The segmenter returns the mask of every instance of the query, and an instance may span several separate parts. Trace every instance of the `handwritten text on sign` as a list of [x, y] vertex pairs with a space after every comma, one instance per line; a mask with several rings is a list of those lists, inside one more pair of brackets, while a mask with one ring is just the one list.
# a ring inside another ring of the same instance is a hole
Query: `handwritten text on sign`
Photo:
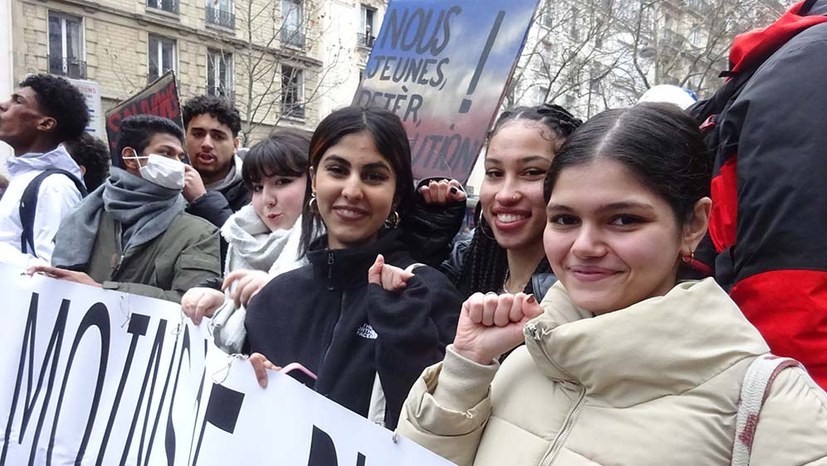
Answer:
[[466, 181], [485, 140], [487, 130], [498, 109], [514, 67], [524, 44], [537, 0], [516, 0], [509, 2], [507, 9], [502, 9], [502, 2], [495, 0], [456, 0], [452, 1], [392, 0], [366, 66], [364, 79], [354, 98], [354, 103], [363, 106], [379, 106], [396, 112], [405, 124], [411, 144], [415, 177], [446, 176]]

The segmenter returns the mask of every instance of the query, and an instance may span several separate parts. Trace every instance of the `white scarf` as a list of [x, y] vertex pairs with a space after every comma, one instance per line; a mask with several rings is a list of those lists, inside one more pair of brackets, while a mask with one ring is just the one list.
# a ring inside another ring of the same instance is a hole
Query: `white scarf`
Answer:
[[[247, 205], [231, 216], [221, 229], [221, 234], [228, 243], [228, 249], [225, 267], [225, 275], [235, 270], [248, 269], [267, 271], [271, 278], [304, 265], [306, 261], [299, 257], [299, 250], [301, 234], [301, 216], [291, 228], [271, 231], [257, 215], [252, 205]], [[244, 324], [246, 310], [243, 306], [237, 309], [232, 299], [226, 299], [224, 305], [215, 312], [212, 319], [214, 342], [229, 354], [240, 353], [246, 335]]]
[[229, 245], [225, 267], [225, 275], [234, 270], [247, 269], [266, 271], [272, 276], [297, 268], [302, 264], [299, 258], [299, 250], [301, 231], [301, 216], [291, 228], [271, 231], [257, 215], [252, 205], [247, 205], [231, 216], [221, 228], [221, 234]]

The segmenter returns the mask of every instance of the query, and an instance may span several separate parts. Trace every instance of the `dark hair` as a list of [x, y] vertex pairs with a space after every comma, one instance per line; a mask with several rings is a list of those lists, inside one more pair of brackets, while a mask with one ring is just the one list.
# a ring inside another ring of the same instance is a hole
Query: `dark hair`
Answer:
[[54, 133], [54, 141], [61, 142], [79, 137], [86, 127], [89, 121], [89, 114], [85, 99], [81, 92], [67, 80], [61, 77], [47, 74], [36, 74], [27, 77], [19, 83], [19, 87], [28, 87], [35, 91], [37, 103], [42, 113], [56, 120], [57, 124]]
[[[562, 143], [577, 128], [584, 122], [575, 117], [567, 110], [561, 106], [554, 104], [543, 104], [535, 107], [518, 107], [502, 112], [488, 136], [488, 143], [494, 137], [505, 124], [512, 121], [521, 120], [535, 121], [545, 126], [553, 132], [558, 141], [550, 141]], [[558, 143], [554, 148], [555, 153], [559, 148]]]
[[[399, 117], [391, 111], [379, 108], [365, 108], [357, 106], [350, 106], [335, 111], [322, 120], [317, 127], [310, 141], [309, 164], [315, 171], [318, 167], [322, 157], [328, 149], [335, 145], [345, 136], [365, 131], [370, 134], [378, 151], [390, 163], [396, 178], [394, 201], [395, 207], [403, 225], [407, 216], [412, 210], [414, 199], [414, 187], [411, 163], [411, 152], [407, 135]], [[310, 242], [320, 233], [322, 223], [320, 217], [309, 208], [312, 189], [308, 182], [305, 198], [305, 205], [302, 218], [302, 254], [309, 250]]]
[[188, 128], [190, 121], [195, 117], [204, 114], [208, 114], [216, 119], [230, 129], [235, 138], [241, 130], [241, 120], [239, 112], [227, 98], [208, 95], [201, 95], [190, 99], [182, 106], [182, 113], [184, 128]]
[[251, 147], [245, 156], [242, 166], [242, 179], [247, 186], [252, 192], [252, 185], [260, 182], [262, 178], [274, 176], [297, 177], [308, 174], [308, 153], [310, 142], [310, 138], [308, 134], [302, 131], [293, 129], [276, 129], [268, 137]]
[[183, 130], [171, 120], [159, 116], [142, 114], [131, 116], [121, 120], [117, 148], [117, 159], [122, 162], [122, 153], [124, 148], [129, 147], [133, 148], [139, 156], [145, 150], [154, 136], [159, 133], [172, 135], [178, 139], [183, 143]]
[[547, 202], [561, 172], [566, 168], [586, 164], [601, 157], [619, 162], [645, 186], [668, 203], [672, 209], [678, 224], [682, 225], [691, 220], [696, 202], [710, 193], [711, 167], [707, 148], [693, 119], [672, 104], [658, 103], [642, 103], [629, 108], [609, 110], [601, 113], [589, 120], [569, 138], [551, 164], [544, 183], [544, 194]]
[[104, 142], [88, 133], [84, 132], [80, 137], [72, 140], [67, 141], [63, 144], [76, 163], [84, 167], [85, 171], [83, 179], [89, 193], [99, 187], [107, 177], [109, 172], [110, 154], [108, 147]]
[[[487, 222], [479, 213], [476, 227], [459, 275], [455, 284], [460, 292], [467, 296], [475, 292], [501, 291], [508, 271], [507, 252], [497, 243]], [[532, 121], [544, 126], [553, 132], [554, 138], [549, 140], [555, 154], [563, 142], [582, 124], [582, 120], [575, 117], [562, 106], [551, 104], [545, 104], [535, 107], [519, 107], [504, 111], [497, 120], [488, 137], [488, 143], [509, 122], [520, 120]], [[534, 273], [543, 273], [551, 271], [547, 258], [543, 258], [536, 268]], [[533, 292], [531, 280], [524, 291], [528, 293]]]

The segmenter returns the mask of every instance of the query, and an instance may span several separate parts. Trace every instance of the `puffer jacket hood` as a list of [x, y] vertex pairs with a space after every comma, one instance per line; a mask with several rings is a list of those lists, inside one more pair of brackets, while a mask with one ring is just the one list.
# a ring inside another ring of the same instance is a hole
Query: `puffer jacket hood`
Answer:
[[60, 169], [68, 171], [80, 180], [83, 180], [83, 175], [79, 166], [72, 158], [63, 145], [58, 145], [54, 150], [44, 153], [29, 153], [16, 157], [12, 157], [7, 160], [7, 167], [12, 178], [24, 173], [35, 171], [39, 172], [49, 169]]
[[764, 61], [797, 34], [814, 25], [827, 22], [827, 16], [823, 16], [827, 8], [827, 0], [804, 0], [794, 5], [776, 21], [768, 27], [753, 30], [736, 36], [730, 51], [730, 72], [735, 73], [750, 67], [755, 63], [760, 63]]

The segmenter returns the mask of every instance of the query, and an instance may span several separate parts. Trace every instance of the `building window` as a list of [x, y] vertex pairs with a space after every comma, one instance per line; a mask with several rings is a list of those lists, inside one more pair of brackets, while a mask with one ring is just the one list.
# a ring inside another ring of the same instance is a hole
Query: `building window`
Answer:
[[83, 59], [82, 19], [78, 17], [50, 12], [49, 17], [49, 45], [48, 60], [50, 73], [77, 79], [86, 79], [86, 64]]
[[301, 69], [285, 65], [281, 65], [282, 79], [282, 89], [281, 93], [282, 113], [283, 116], [291, 118], [303, 119], [305, 115], [303, 99], [303, 73]]
[[373, 46], [375, 39], [374, 30], [374, 19], [376, 11], [375, 9], [362, 5], [361, 10], [361, 20], [359, 33], [357, 35], [358, 46], [370, 48]]
[[148, 81], [150, 82], [156, 79], [162, 75], [167, 71], [171, 70], [175, 71], [176, 55], [176, 44], [175, 40], [153, 35], [149, 35], [148, 48]]
[[546, 28], [551, 29], [553, 28], [554, 13], [552, 1], [548, 0], [542, 5], [542, 9], [540, 15], [540, 24]]
[[575, 41], [580, 41], [580, 33], [579, 22], [580, 12], [577, 7], [571, 7], [571, 21], [569, 33], [570, 38]]
[[283, 22], [282, 33], [282, 42], [288, 45], [299, 47], [304, 47], [305, 41], [304, 34], [302, 30], [303, 18], [302, 4], [301, 0], [281, 0]]
[[549, 93], [549, 88], [542, 86], [537, 86], [535, 89], [535, 101], [536, 105], [541, 105], [545, 103], [548, 97]]
[[178, 14], [179, 10], [179, 0], [146, 0], [146, 4], [148, 8], [152, 8], [164, 11], [175, 14]]
[[694, 23], [690, 31], [689, 38], [689, 42], [695, 47], [701, 47], [703, 43], [703, 34], [700, 25]]
[[235, 18], [232, 0], [207, 0], [206, 7], [206, 23], [231, 29], [235, 29]]
[[232, 79], [233, 75], [232, 70], [232, 54], [210, 49], [207, 58], [207, 93], [211, 95], [223, 96], [232, 99]]

